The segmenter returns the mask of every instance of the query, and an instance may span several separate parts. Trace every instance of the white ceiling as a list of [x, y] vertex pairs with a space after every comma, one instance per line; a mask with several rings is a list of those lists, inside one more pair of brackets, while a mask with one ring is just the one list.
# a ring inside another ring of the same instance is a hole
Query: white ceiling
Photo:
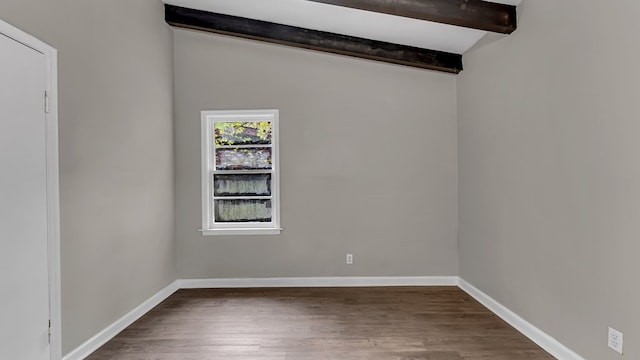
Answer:
[[[488, 32], [484, 31], [402, 17], [301, 0], [163, 0], [168, 4], [183, 7], [293, 26], [406, 45], [461, 54], [465, 52]], [[492, 2], [514, 5], [518, 5], [521, 0], [493, 0]]]

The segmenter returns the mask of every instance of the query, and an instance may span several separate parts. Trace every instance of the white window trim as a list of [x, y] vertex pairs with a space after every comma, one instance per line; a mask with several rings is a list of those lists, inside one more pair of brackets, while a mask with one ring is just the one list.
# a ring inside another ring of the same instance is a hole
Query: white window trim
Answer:
[[[204, 236], [215, 235], [279, 235], [281, 230], [280, 223], [280, 181], [279, 150], [279, 109], [267, 109], [265, 110], [210, 110], [201, 112], [201, 169], [202, 177], [201, 181], [202, 189], [201, 197], [202, 207], [202, 227], [200, 231]], [[217, 119], [224, 119], [228, 121], [267, 120], [272, 122], [272, 150], [271, 191], [272, 221], [268, 223], [215, 223], [212, 216], [213, 212], [213, 173], [215, 159], [211, 134], [213, 121]]]

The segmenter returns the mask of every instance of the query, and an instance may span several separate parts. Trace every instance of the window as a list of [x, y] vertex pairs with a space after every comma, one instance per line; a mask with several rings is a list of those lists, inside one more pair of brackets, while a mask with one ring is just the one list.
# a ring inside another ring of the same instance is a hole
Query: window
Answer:
[[278, 110], [240, 110], [236, 111], [202, 111], [202, 235], [257, 234], [280, 234], [279, 217], [278, 119], [279, 114]]

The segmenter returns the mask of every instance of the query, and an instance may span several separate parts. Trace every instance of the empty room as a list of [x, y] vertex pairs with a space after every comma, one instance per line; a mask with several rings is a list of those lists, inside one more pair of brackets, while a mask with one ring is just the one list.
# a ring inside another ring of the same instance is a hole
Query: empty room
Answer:
[[521, 0], [0, 0], [0, 281], [0, 360], [198, 359], [537, 360], [640, 360], [640, 261], [640, 69], [630, 65], [640, 57], [640, 1]]

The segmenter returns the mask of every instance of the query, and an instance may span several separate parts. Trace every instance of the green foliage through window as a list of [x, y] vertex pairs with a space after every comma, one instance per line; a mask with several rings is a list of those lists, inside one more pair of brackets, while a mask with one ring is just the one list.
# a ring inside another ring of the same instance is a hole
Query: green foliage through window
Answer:
[[214, 136], [216, 146], [237, 145], [270, 144], [272, 135], [272, 123], [268, 121], [261, 121], [257, 122], [216, 122], [214, 126]]

